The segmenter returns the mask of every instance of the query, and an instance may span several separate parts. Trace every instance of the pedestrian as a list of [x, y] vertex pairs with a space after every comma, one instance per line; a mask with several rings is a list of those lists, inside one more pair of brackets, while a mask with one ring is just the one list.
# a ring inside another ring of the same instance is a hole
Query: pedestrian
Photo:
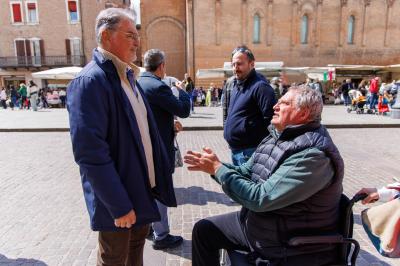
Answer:
[[93, 51], [93, 58], [70, 83], [67, 90], [67, 107], [69, 112], [70, 132], [74, 157], [80, 169], [82, 184], [92, 230], [99, 231], [97, 265], [112, 265], [139, 266], [143, 265], [143, 254], [145, 239], [149, 232], [149, 223], [161, 220], [155, 198], [167, 206], [176, 206], [176, 202], [169, 162], [150, 107], [135, 77], [140, 73], [140, 69], [131, 63], [135, 61], [140, 41], [133, 13], [129, 9], [109, 8], [100, 11], [95, 23], [96, 40], [99, 46]]
[[0, 98], [1, 104], [3, 108], [3, 109], [7, 109], [7, 103], [6, 105], [7, 97], [6, 91], [4, 87], [3, 86], [0, 92]]
[[351, 79], [346, 79], [346, 82], [342, 84], [341, 89], [340, 89], [342, 93], [344, 100], [344, 105], [347, 106], [351, 104], [351, 100], [349, 94], [350, 91], [355, 89], [351, 81]]
[[232, 82], [229, 103], [224, 129], [224, 139], [228, 142], [232, 155], [232, 161], [234, 165], [240, 165], [249, 159], [259, 144], [268, 134], [268, 126], [272, 118], [273, 112], [273, 107], [276, 102], [274, 91], [263, 76], [254, 69], [255, 58], [252, 52], [245, 46], [239, 46], [233, 50], [231, 56], [232, 66], [234, 77], [232, 81], [227, 81], [228, 84]]
[[11, 85], [10, 88], [10, 93], [11, 101], [10, 105], [12, 109], [13, 111], [14, 109], [14, 107], [19, 107], [18, 100], [18, 93], [15, 87], [16, 86]]
[[369, 93], [370, 91], [370, 110], [375, 110], [378, 103], [378, 99], [379, 87], [378, 88], [379, 82], [379, 77], [376, 77], [370, 80], [370, 82]]
[[293, 87], [283, 96], [274, 107], [275, 112], [269, 127], [270, 135], [263, 140], [249, 160], [239, 167], [226, 163], [222, 164], [210, 148], [204, 148], [202, 152], [188, 151], [184, 158], [190, 171], [200, 171], [210, 174], [228, 196], [242, 206], [241, 210], [200, 220], [194, 226], [192, 234], [192, 266], [219, 266], [219, 249], [251, 251], [247, 258], [252, 258], [253, 262], [268, 261], [273, 265], [331, 265], [337, 258], [336, 245], [310, 245], [291, 247], [284, 242], [300, 233], [306, 235], [315, 232], [339, 232], [339, 203], [343, 189], [342, 184], [344, 169], [343, 159], [325, 127], [320, 124], [323, 105], [320, 93], [308, 87]]
[[67, 97], [66, 92], [64, 89], [60, 89], [59, 96], [59, 97], [61, 101], [61, 107], [64, 108], [65, 108], [66, 98]]
[[[167, 150], [168, 155], [169, 173], [173, 174], [175, 166], [175, 151], [174, 140], [176, 131], [174, 125], [174, 116], [185, 118], [189, 116], [191, 106], [190, 95], [178, 86], [174, 86], [178, 91], [178, 99], [173, 94], [170, 87], [160, 80], [165, 76], [166, 70], [166, 60], [164, 51], [156, 49], [151, 49], [144, 53], [144, 66], [146, 70], [141, 76], [138, 82], [143, 90], [147, 100], [154, 115], [157, 126], [162, 140]], [[157, 200], [157, 204], [161, 217], [161, 221], [152, 223], [153, 235], [153, 248], [158, 250], [176, 247], [183, 243], [183, 238], [179, 236], [170, 235], [170, 226], [168, 222], [168, 211], [167, 206]], [[159, 178], [165, 178], [161, 176]]]
[[25, 108], [29, 109], [29, 106], [27, 102], [27, 89], [25, 84], [24, 83], [20, 83], [20, 86], [18, 92], [20, 96], [20, 103], [21, 107], [20, 108], [21, 110]]
[[29, 98], [32, 108], [33, 111], [37, 111], [37, 103], [39, 96], [39, 89], [37, 85], [31, 80], [30, 79], [27, 90], [27, 94]]

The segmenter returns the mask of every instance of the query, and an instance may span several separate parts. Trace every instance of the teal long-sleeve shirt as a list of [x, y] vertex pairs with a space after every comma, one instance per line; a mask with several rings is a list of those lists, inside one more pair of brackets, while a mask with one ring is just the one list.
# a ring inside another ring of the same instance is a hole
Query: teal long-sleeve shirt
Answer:
[[235, 166], [224, 163], [217, 171], [213, 178], [221, 185], [224, 192], [234, 200], [243, 206], [255, 212], [265, 212], [283, 208], [297, 202], [303, 201], [328, 185], [334, 176], [334, 169], [330, 159], [321, 151], [315, 148], [310, 148], [293, 155], [287, 158], [269, 178], [269, 179], [262, 183], [256, 183], [251, 180], [251, 170], [254, 158], [252, 156], [247, 163], [240, 166]]

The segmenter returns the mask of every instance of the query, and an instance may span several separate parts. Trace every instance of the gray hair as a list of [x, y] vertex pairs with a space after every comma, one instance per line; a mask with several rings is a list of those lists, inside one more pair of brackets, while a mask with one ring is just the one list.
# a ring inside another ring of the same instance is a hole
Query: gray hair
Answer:
[[129, 9], [115, 8], [109, 8], [101, 11], [97, 16], [95, 26], [96, 40], [98, 44], [101, 44], [101, 35], [104, 30], [115, 30], [120, 22], [122, 21], [120, 20], [126, 19], [131, 20], [135, 25], [136, 15], [134, 11], [134, 10]]
[[288, 89], [295, 92], [296, 94], [295, 100], [295, 104], [298, 109], [306, 109], [310, 111], [309, 119], [312, 121], [318, 122], [321, 121], [321, 116], [323, 108], [323, 102], [321, 93], [317, 90], [315, 90], [306, 85], [302, 85], [298, 86], [293, 86]]
[[149, 49], [144, 55], [144, 66], [147, 72], [148, 71], [152, 72], [156, 71], [160, 64], [161, 65], [164, 61], [165, 63], [165, 53], [162, 51], [158, 49]]

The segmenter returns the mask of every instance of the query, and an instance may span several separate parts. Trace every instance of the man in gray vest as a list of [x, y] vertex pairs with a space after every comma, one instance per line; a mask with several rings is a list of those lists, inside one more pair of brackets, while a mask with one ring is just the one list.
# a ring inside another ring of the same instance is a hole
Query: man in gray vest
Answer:
[[327, 265], [335, 259], [334, 247], [320, 245], [296, 247], [290, 247], [286, 244], [289, 239], [299, 233], [315, 233], [334, 232], [338, 231], [339, 201], [343, 190], [342, 185], [344, 166], [342, 158], [327, 131], [320, 123], [323, 105], [320, 93], [308, 87], [292, 87], [278, 102], [274, 107], [274, 113], [269, 130], [270, 134], [263, 140], [249, 160], [240, 166], [222, 163], [209, 147], [202, 152], [189, 151], [184, 158], [189, 170], [209, 173], [213, 179], [221, 185], [224, 192], [243, 207], [240, 211], [207, 218], [195, 223], [192, 235], [192, 253], [193, 265], [219, 265], [219, 249], [252, 251], [257, 258], [268, 260], [275, 266], [285, 261], [284, 265]]

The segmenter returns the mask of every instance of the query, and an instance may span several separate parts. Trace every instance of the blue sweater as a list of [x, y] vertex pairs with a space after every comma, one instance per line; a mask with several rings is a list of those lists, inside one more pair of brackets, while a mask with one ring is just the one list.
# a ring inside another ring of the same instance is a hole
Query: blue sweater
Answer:
[[273, 107], [276, 103], [274, 91], [265, 78], [253, 69], [249, 74], [248, 78], [243, 83], [235, 79], [231, 94], [227, 117], [224, 129], [224, 137], [231, 149], [235, 150], [256, 147], [268, 134], [268, 127], [273, 115]]

